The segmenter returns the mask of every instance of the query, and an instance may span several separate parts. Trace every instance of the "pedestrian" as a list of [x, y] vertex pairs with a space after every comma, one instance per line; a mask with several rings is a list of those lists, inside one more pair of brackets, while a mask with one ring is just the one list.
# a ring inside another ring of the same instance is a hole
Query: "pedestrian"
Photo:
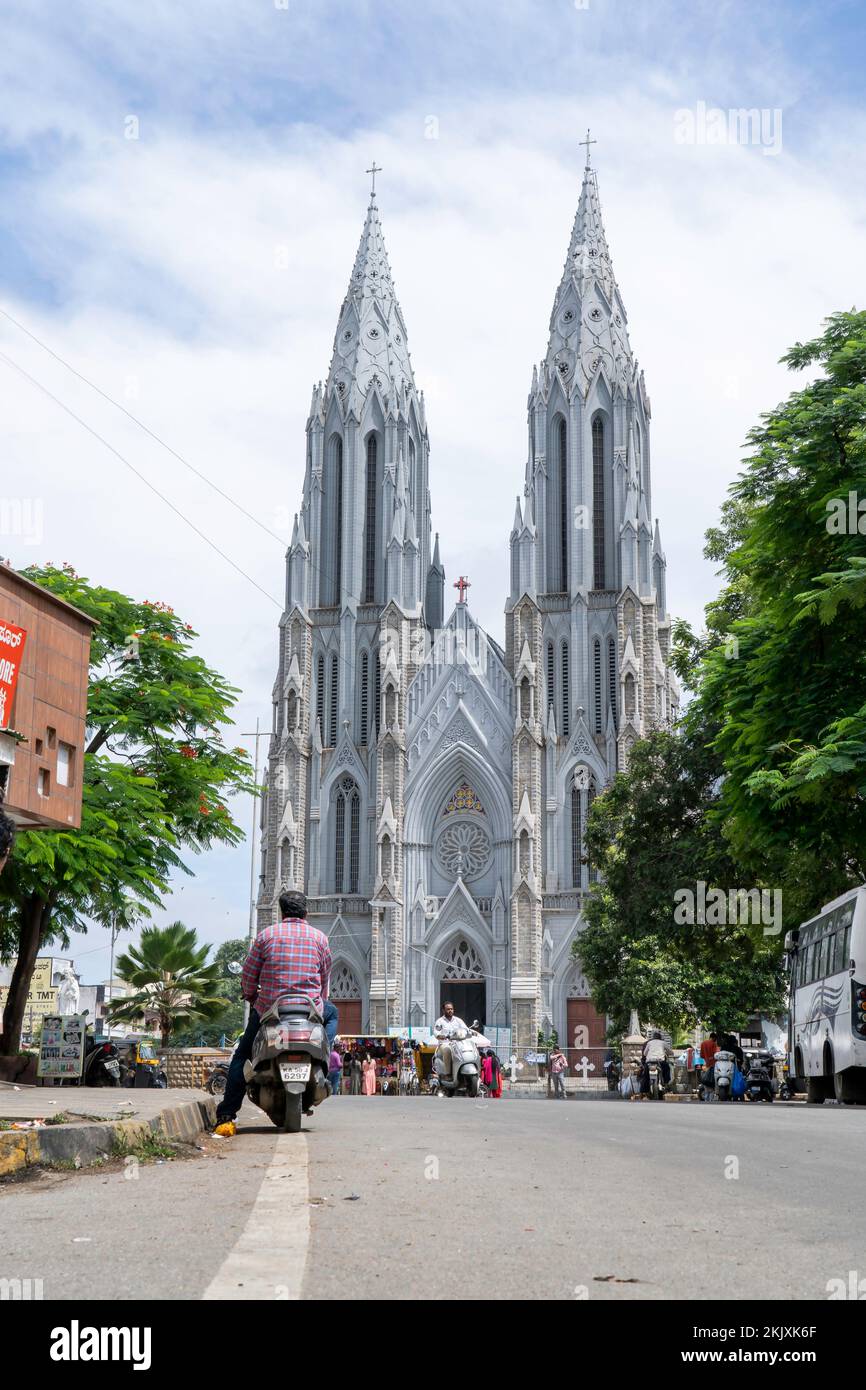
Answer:
[[333, 1096], [340, 1095], [342, 1074], [342, 1057], [335, 1044], [331, 1050], [329, 1060], [329, 1080], [331, 1084], [332, 1092]]
[[360, 1095], [362, 1090], [362, 1065], [358, 1054], [354, 1053], [351, 1059], [350, 1068], [350, 1095]]
[[362, 1069], [363, 1071], [363, 1091], [365, 1095], [372, 1096], [376, 1094], [377, 1084], [377, 1079], [376, 1066], [375, 1062], [368, 1053], [365, 1058]]
[[564, 1087], [565, 1073], [568, 1068], [567, 1058], [558, 1045], [550, 1055], [550, 1069], [554, 1085], [554, 1099], [566, 1099], [565, 1086]]
[[500, 1098], [502, 1091], [502, 1082], [501, 1067], [497, 1054], [491, 1049], [485, 1049], [482, 1054], [482, 1062], [481, 1079], [489, 1097], [494, 1098]]

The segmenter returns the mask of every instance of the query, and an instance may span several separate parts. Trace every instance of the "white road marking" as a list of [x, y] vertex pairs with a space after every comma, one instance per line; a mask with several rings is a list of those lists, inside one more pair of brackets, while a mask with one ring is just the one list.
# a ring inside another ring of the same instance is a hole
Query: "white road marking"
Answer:
[[308, 1159], [306, 1136], [279, 1134], [275, 1154], [265, 1174], [245, 1228], [203, 1295], [203, 1300], [265, 1300], [296, 1301], [300, 1298], [310, 1237]]

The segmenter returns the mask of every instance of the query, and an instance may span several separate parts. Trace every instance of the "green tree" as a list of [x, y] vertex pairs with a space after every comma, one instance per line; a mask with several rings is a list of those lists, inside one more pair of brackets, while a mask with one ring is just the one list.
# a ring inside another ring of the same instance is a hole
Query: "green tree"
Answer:
[[725, 775], [719, 810], [736, 857], [759, 868], [793, 859], [810, 864], [815, 874], [810, 911], [866, 876], [866, 648], [863, 638], [866, 600], [866, 312], [834, 314], [818, 339], [796, 346], [782, 359], [794, 370], [817, 365], [822, 374], [767, 415], [749, 437], [751, 451], [723, 509], [721, 525], [708, 533], [707, 556], [721, 563], [724, 589], [707, 611], [708, 634], [692, 646], [689, 676], [697, 697], [686, 717], [716, 727], [715, 744]]
[[198, 943], [195, 930], [177, 921], [164, 928], [143, 927], [139, 944], [120, 956], [116, 964], [116, 976], [136, 992], [109, 1005], [108, 1012], [112, 1021], [136, 1023], [145, 1012], [157, 1015], [162, 1048], [167, 1047], [175, 1030], [198, 1020], [212, 1020], [224, 1012], [229, 1001], [220, 992], [222, 973], [216, 962], [207, 963], [210, 945]]
[[87, 745], [84, 751], [82, 824], [78, 831], [21, 833], [0, 881], [0, 955], [17, 958], [4, 1011], [0, 1056], [17, 1047], [30, 980], [38, 952], [54, 940], [66, 948], [70, 931], [85, 931], [89, 920], [127, 928], [159, 904], [174, 871], [190, 872], [182, 858], [183, 851], [200, 852], [217, 843], [237, 844], [244, 836], [225, 804], [234, 793], [252, 790], [249, 761], [244, 749], [225, 747], [219, 728], [229, 720], [237, 692], [194, 651], [195, 631], [163, 603], [139, 602], [78, 576], [70, 566], [28, 568], [26, 575], [99, 621], [92, 640], [88, 693]]
[[776, 1012], [782, 1005], [779, 937], [764, 937], [762, 926], [675, 921], [677, 889], [696, 891], [697, 882], [726, 890], [744, 886], [714, 813], [719, 794], [719, 763], [709, 731], [692, 727], [682, 732], [659, 730], [634, 745], [627, 773], [620, 773], [606, 792], [594, 799], [587, 825], [587, 853], [603, 877], [590, 894], [585, 911], [588, 925], [573, 946], [592, 988], [596, 1006], [611, 1017], [614, 1032], [625, 1030], [631, 1010], [672, 1032], [699, 1021], [730, 1028], [742, 1026], [754, 1011]]
[[230, 940], [221, 944], [214, 954], [214, 964], [219, 969], [220, 983], [220, 993], [226, 997], [226, 1009], [211, 1021], [201, 1021], [196, 1025], [178, 1032], [174, 1038], [174, 1045], [179, 1047], [204, 1045], [209, 1046], [218, 1046], [223, 1036], [232, 1040], [244, 1027], [244, 1002], [242, 997], [240, 976], [231, 972], [229, 966], [241, 967], [249, 949], [249, 940], [245, 937]]

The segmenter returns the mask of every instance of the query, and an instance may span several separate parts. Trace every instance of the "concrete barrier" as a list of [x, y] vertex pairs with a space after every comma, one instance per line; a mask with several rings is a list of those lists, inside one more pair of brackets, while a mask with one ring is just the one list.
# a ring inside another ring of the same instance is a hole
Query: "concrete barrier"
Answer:
[[215, 1122], [216, 1100], [204, 1095], [202, 1099], [175, 1105], [167, 1104], [165, 1109], [148, 1119], [121, 1119], [89, 1124], [69, 1124], [45, 1126], [30, 1130], [0, 1131], [0, 1177], [5, 1177], [32, 1166], [86, 1166], [103, 1161], [114, 1153], [117, 1147], [134, 1148], [150, 1135], [158, 1134], [168, 1139], [190, 1141]]

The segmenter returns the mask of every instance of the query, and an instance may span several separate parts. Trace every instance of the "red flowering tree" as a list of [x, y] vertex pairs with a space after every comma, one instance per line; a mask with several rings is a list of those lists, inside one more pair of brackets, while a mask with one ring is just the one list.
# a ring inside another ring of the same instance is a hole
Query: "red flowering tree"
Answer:
[[67, 565], [32, 567], [23, 573], [99, 621], [92, 640], [81, 828], [75, 831], [22, 833], [0, 880], [0, 954], [17, 958], [3, 1016], [0, 1056], [16, 1052], [36, 957], [51, 942], [67, 948], [69, 932], [86, 930], [89, 920], [128, 926], [160, 905], [172, 872], [190, 872], [183, 853], [201, 852], [216, 843], [235, 844], [244, 837], [225, 804], [234, 794], [253, 790], [250, 762], [243, 749], [226, 747], [219, 729], [228, 723], [237, 692], [194, 651], [195, 631], [163, 603], [137, 601], [83, 579]]

